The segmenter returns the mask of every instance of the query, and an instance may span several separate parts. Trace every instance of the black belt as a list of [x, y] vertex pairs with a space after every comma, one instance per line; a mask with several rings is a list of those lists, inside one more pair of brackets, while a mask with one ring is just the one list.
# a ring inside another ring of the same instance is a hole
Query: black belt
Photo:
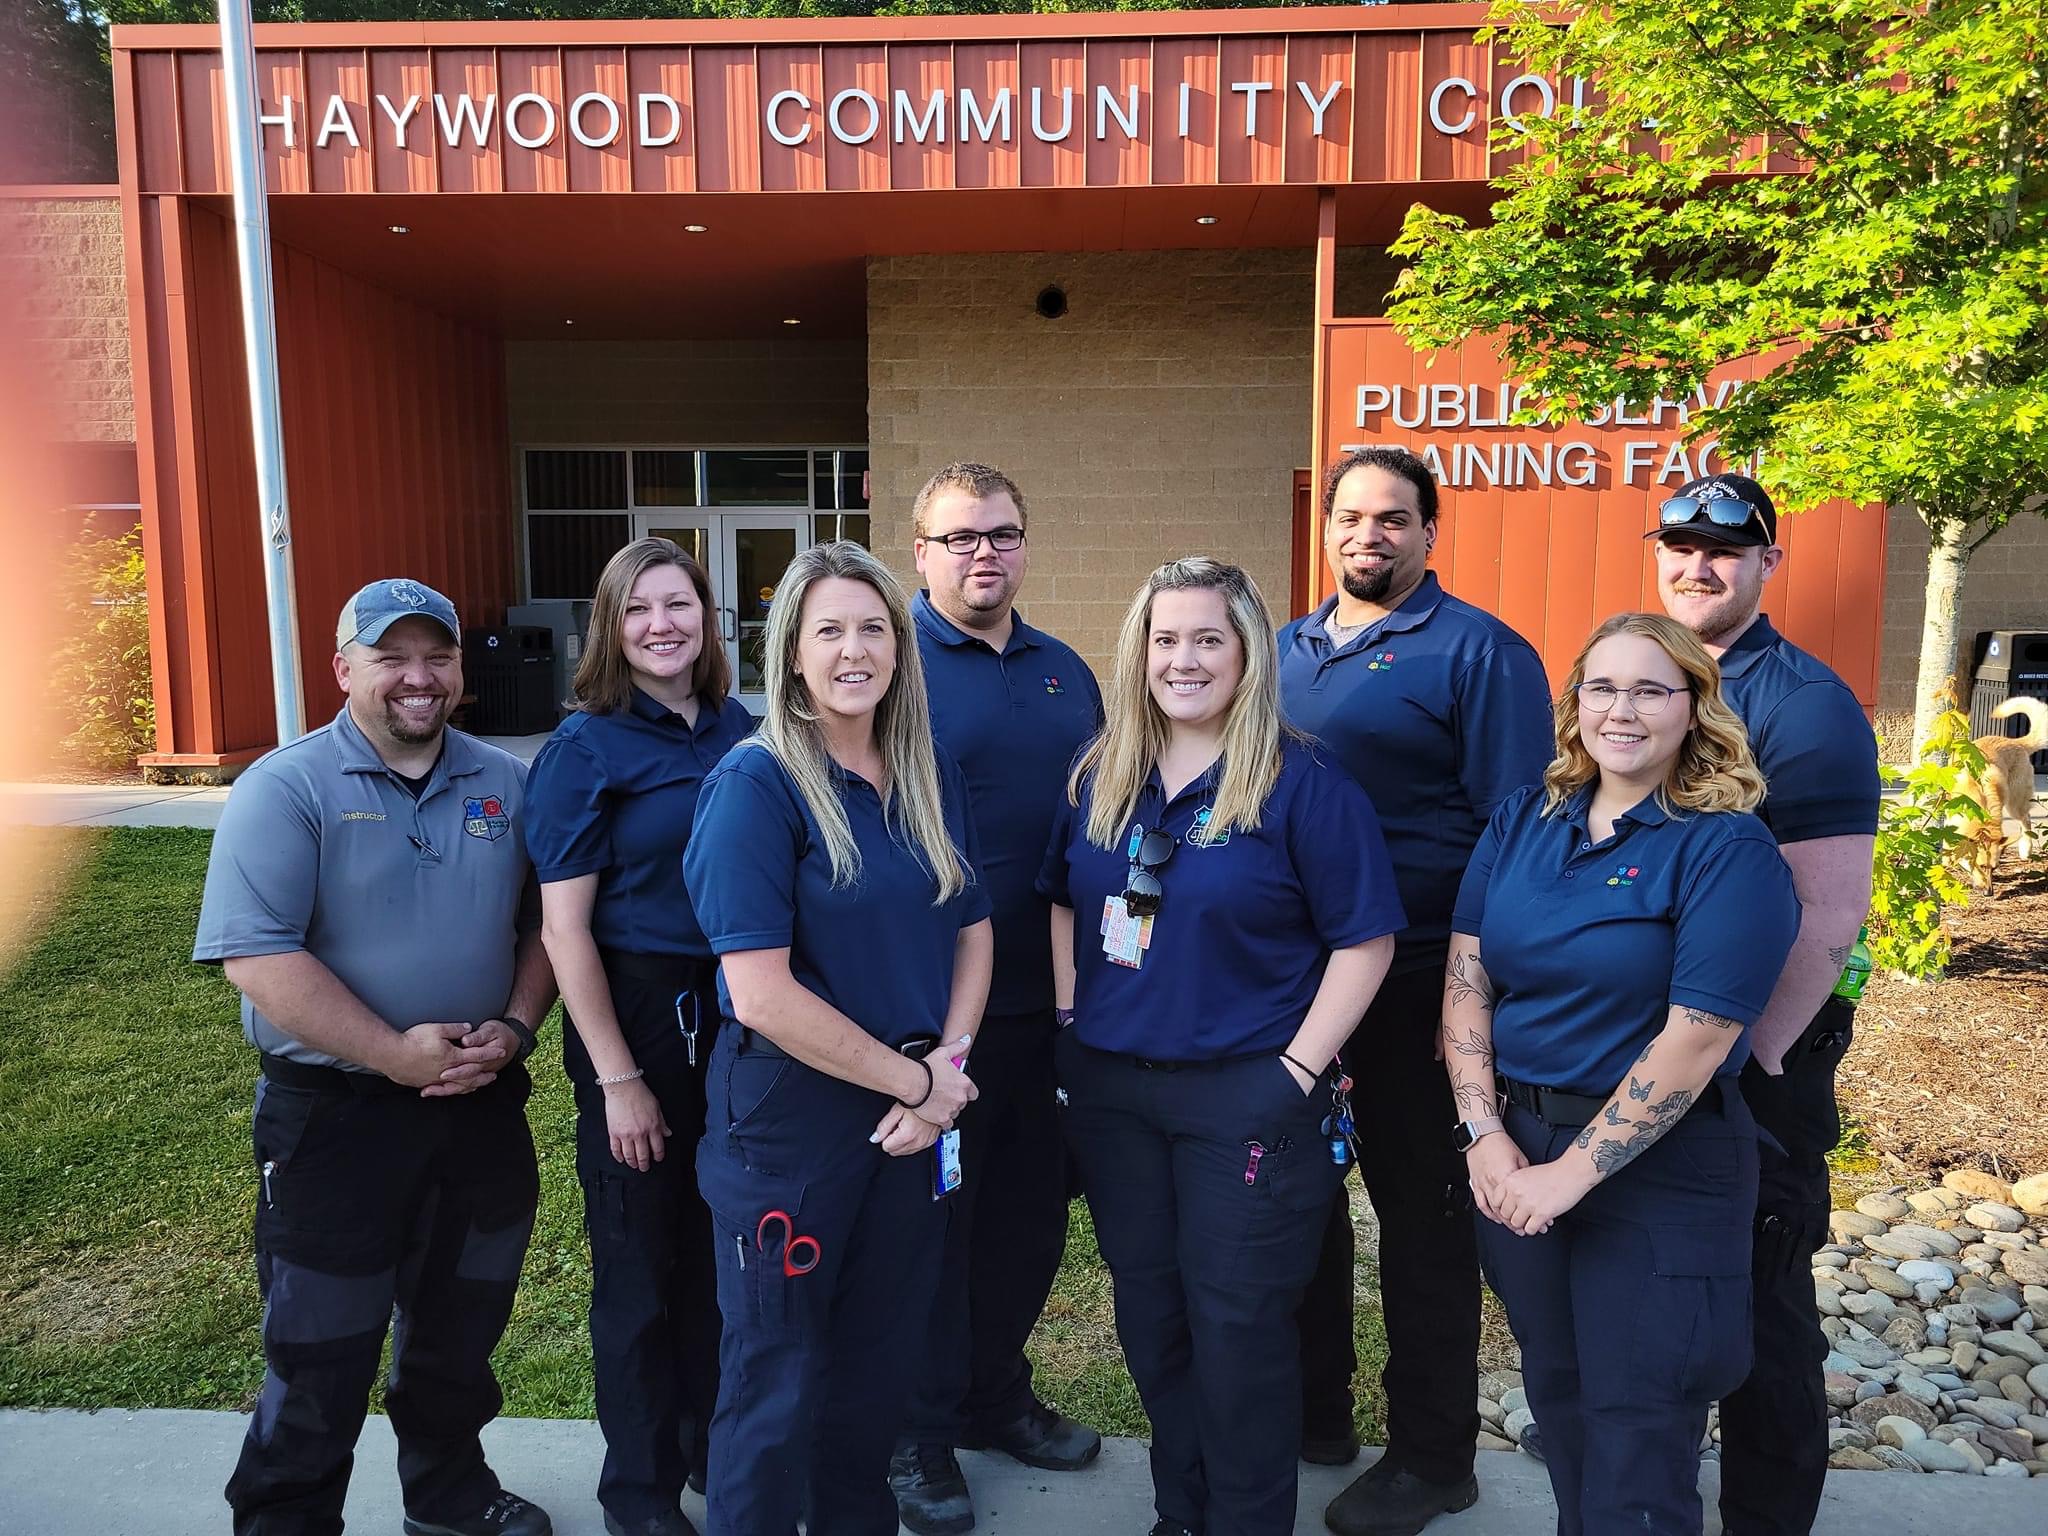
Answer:
[[418, 1095], [420, 1090], [394, 1081], [380, 1074], [304, 1063], [267, 1053], [260, 1054], [263, 1077], [280, 1086], [316, 1092], [370, 1096]]
[[[1503, 1102], [1526, 1110], [1556, 1128], [1581, 1128], [1602, 1114], [1611, 1096], [1580, 1094], [1533, 1085], [1496, 1074], [1496, 1088]], [[1720, 1080], [1714, 1079], [1701, 1091], [1688, 1111], [1702, 1108], [1717, 1109], [1722, 1105]]]
[[701, 990], [711, 989], [716, 984], [717, 963], [714, 959], [676, 954], [641, 953], [605, 947], [600, 949], [600, 957], [607, 974]]
[[1278, 1059], [1278, 1052], [1269, 1050], [1230, 1056], [1189, 1060], [1169, 1060], [1149, 1058], [1121, 1053], [1109, 1053], [1141, 1070], [1168, 1073], [1217, 1070], [1234, 1067], [1262, 1059]]
[[[777, 1058], [790, 1058], [790, 1054], [761, 1032], [736, 1025], [739, 1031], [736, 1048], [737, 1054]], [[921, 1060], [940, 1044], [938, 1036], [916, 1036], [894, 1047], [900, 1054]]]

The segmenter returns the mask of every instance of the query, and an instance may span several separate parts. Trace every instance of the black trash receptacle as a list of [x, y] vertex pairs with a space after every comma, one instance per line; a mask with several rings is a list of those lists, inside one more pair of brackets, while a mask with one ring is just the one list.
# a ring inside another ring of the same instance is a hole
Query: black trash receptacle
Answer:
[[[1992, 719], [1992, 711], [2012, 696], [2024, 696], [2048, 701], [2048, 631], [1981, 631], [1975, 639], [1973, 679], [1969, 708], [1972, 736], [2024, 735], [2026, 721], [2017, 715], [2002, 721]], [[2048, 772], [2048, 748], [2033, 758], [2036, 772]]]
[[470, 629], [464, 634], [464, 668], [467, 687], [476, 697], [468, 716], [473, 734], [517, 736], [547, 733], [554, 729], [558, 716], [554, 692], [554, 658], [552, 630], [537, 626], [509, 626], [492, 629]]

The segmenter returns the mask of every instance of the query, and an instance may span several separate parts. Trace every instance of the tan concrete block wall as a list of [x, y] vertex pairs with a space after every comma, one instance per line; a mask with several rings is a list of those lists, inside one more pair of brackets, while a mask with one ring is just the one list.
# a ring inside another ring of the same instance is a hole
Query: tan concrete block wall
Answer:
[[779, 338], [760, 340], [658, 341], [507, 341], [505, 349], [511, 443], [673, 443], [697, 446], [794, 444], [859, 445], [867, 439], [867, 357], [862, 340]]
[[[1018, 482], [1030, 503], [1031, 567], [1021, 603], [1032, 622], [1060, 634], [1100, 670], [1132, 594], [1151, 568], [1174, 556], [1204, 552], [1242, 564], [1258, 581], [1277, 620], [1287, 616], [1293, 474], [1308, 461], [1311, 405], [1312, 257], [1304, 250], [880, 257], [869, 262], [869, 400], [875, 549], [912, 580], [910, 504], [928, 474], [950, 461], [973, 458], [1000, 466]], [[1050, 283], [1066, 289], [1069, 313], [1051, 322], [1035, 313], [1034, 298]]]
[[135, 431], [123, 241], [119, 200], [109, 195], [71, 198], [0, 198], [0, 299], [10, 310], [8, 333], [22, 338], [39, 354], [29, 364], [43, 387], [48, 419], [43, 428], [59, 441], [132, 443]]

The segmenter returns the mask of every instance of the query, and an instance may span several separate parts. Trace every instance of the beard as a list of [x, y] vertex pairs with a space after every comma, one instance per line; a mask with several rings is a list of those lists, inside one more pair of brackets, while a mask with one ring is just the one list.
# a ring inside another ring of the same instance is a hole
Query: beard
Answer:
[[1378, 604], [1385, 598], [1394, 584], [1398, 569], [1397, 564], [1391, 561], [1361, 572], [1348, 568], [1342, 573], [1341, 584], [1347, 594], [1361, 601]]
[[954, 589], [955, 599], [963, 609], [975, 612], [994, 612], [1006, 607], [1014, 598], [1018, 584], [1005, 574], [997, 584], [985, 587], [964, 578]]
[[1755, 612], [1761, 595], [1759, 590], [1746, 590], [1738, 586], [1731, 586], [1718, 593], [1692, 592], [1674, 592], [1674, 596], [1691, 605], [1688, 616], [1680, 621], [1702, 642], [1711, 645], [1744, 626]]
[[444, 698], [430, 725], [416, 725], [408, 721], [394, 705], [386, 703], [383, 708], [383, 725], [393, 740], [409, 745], [423, 745], [436, 739], [444, 728], [452, 711], [452, 701]]

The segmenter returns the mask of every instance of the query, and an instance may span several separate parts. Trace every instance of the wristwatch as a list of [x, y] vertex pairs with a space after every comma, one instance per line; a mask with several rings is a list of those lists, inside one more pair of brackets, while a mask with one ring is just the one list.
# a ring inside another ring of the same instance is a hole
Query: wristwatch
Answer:
[[1499, 1116], [1494, 1116], [1481, 1119], [1461, 1121], [1453, 1130], [1454, 1149], [1460, 1152], [1467, 1151], [1485, 1135], [1504, 1130], [1504, 1122]]

